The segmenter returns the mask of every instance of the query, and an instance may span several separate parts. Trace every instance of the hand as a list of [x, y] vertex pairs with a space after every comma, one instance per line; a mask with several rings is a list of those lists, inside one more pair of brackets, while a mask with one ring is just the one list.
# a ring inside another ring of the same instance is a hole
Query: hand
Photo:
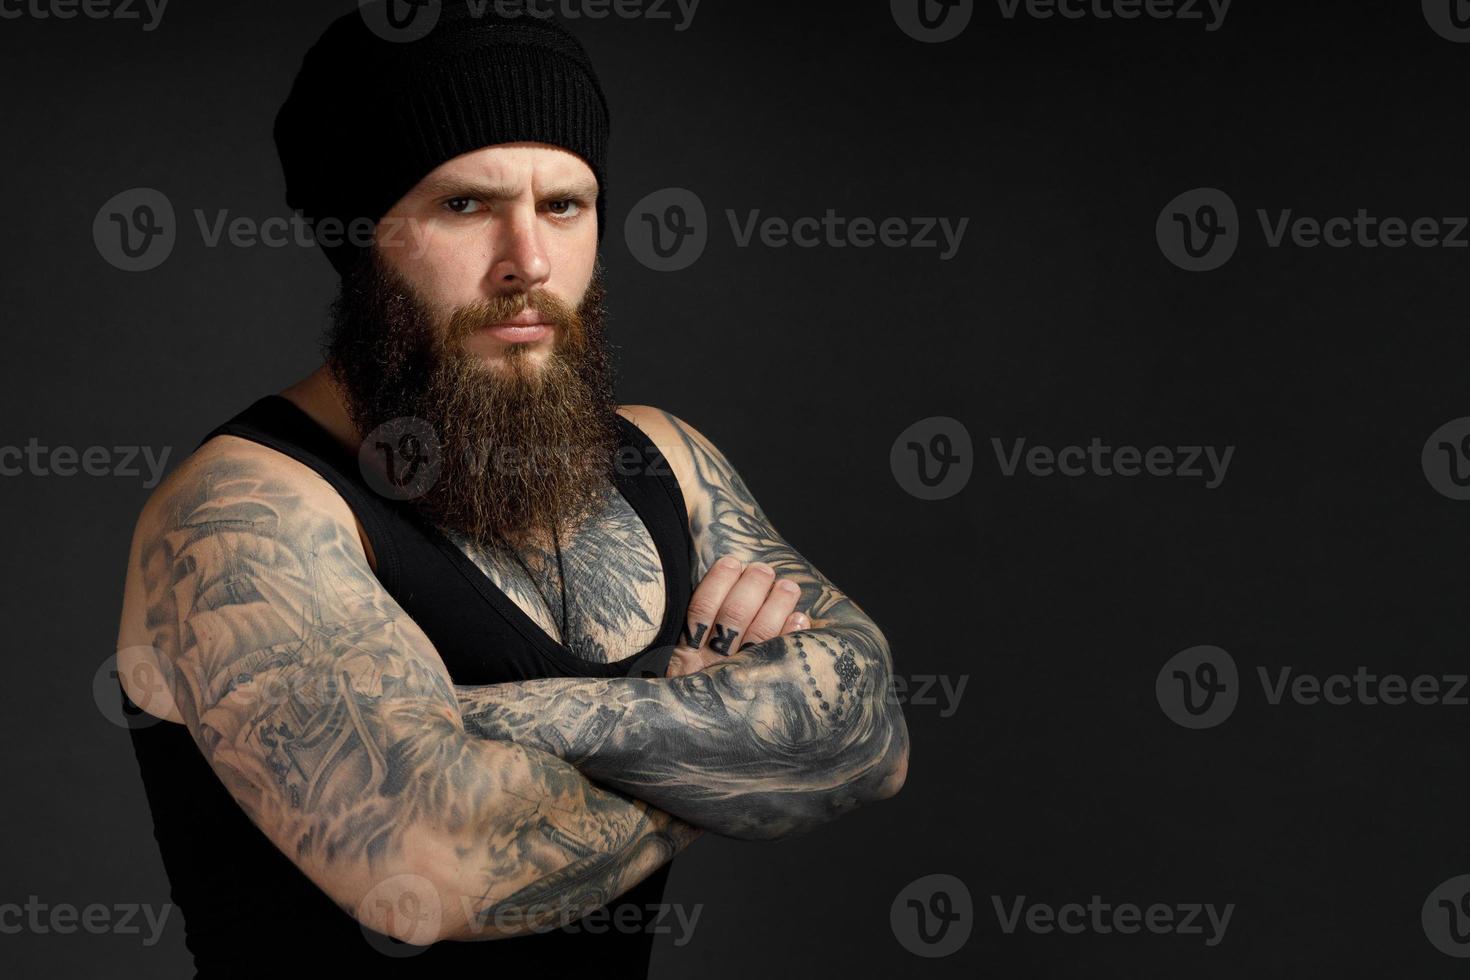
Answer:
[[670, 661], [667, 676], [672, 677], [693, 673], [718, 662], [747, 645], [758, 643], [810, 626], [809, 618], [794, 610], [801, 594], [798, 585], [792, 580], [779, 580], [771, 566], [761, 562], [745, 565], [730, 555], [716, 562], [694, 590], [689, 604], [685, 628]]

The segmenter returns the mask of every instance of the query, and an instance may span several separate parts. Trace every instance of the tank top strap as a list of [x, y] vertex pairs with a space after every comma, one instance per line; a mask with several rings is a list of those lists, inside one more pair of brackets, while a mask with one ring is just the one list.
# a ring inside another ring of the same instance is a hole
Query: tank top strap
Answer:
[[401, 561], [395, 542], [397, 526], [403, 519], [396, 503], [375, 492], [362, 477], [356, 459], [334, 440], [330, 433], [290, 400], [280, 395], [269, 395], [259, 399], [229, 420], [214, 428], [200, 440], [200, 445], [220, 435], [234, 436], [261, 444], [293, 459], [316, 472], [341, 496], [363, 526], [372, 544], [377, 576], [391, 592], [395, 592], [400, 579]]
[[665, 563], [665, 578], [670, 613], [652, 647], [674, 645], [679, 637], [693, 589], [692, 575], [694, 551], [685, 498], [673, 470], [662, 452], [636, 424], [620, 415], [617, 420], [624, 436], [615, 465], [615, 479], [620, 490], [639, 513]]

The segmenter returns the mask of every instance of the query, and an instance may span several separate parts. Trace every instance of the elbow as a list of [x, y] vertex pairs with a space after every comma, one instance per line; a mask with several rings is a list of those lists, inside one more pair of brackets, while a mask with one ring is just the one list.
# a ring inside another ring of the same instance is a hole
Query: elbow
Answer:
[[406, 862], [354, 890], [351, 901], [341, 903], [343, 908], [356, 919], [370, 943], [386, 945], [391, 941], [417, 947], [427, 947], [443, 940], [460, 938], [467, 925], [452, 897], [455, 889], [428, 865]]
[[366, 890], [359, 889], [355, 909], [349, 909], [363, 928], [410, 946], [425, 947], [444, 941], [487, 941], [517, 936], [532, 930], [536, 923], [530, 915], [507, 915], [502, 908], [487, 910], [483, 897], [484, 888], [462, 856], [464, 841], [433, 830], [421, 829], [413, 834], [392, 866], [375, 868], [375, 877]]
[[907, 780], [909, 756], [909, 740], [906, 723], [900, 710], [894, 707], [887, 735], [887, 746], [877, 770], [877, 777], [873, 800], [890, 799], [901, 790]]
[[[771, 842], [804, 835], [861, 806], [895, 796], [905, 784], [908, 772], [909, 742], [906, 725], [901, 714], [895, 711], [890, 722], [872, 736], [871, 763], [860, 773], [838, 786], [812, 794], [791, 794], [778, 797], [771, 802], [771, 809], [758, 820], [744, 820], [737, 827], [715, 831], [738, 839]], [[819, 779], [831, 773], [829, 769], [813, 776]]]

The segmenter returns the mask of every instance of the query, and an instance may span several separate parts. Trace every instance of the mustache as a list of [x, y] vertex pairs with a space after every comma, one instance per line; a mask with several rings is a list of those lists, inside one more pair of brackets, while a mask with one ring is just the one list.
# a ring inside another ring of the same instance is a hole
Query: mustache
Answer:
[[459, 307], [449, 316], [446, 332], [450, 340], [462, 340], [480, 329], [504, 322], [528, 310], [538, 313], [557, 329], [559, 334], [568, 340], [580, 339], [583, 324], [581, 316], [577, 309], [546, 289], [537, 289], [493, 297]]

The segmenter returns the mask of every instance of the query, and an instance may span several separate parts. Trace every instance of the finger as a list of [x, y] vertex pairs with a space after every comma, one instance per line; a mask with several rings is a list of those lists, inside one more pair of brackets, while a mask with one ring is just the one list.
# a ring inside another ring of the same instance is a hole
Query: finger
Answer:
[[741, 576], [744, 565], [739, 560], [727, 555], [719, 559], [708, 571], [693, 592], [687, 609], [685, 626], [680, 638], [680, 646], [696, 649], [703, 646], [727, 595]]
[[724, 658], [707, 650], [698, 650], [682, 647], [675, 650], [670, 659], [669, 667], [666, 673], [666, 677], [677, 677], [695, 673], [715, 663], [722, 661]]
[[705, 643], [706, 648], [720, 655], [730, 655], [771, 592], [776, 579], [775, 570], [763, 561], [749, 564], [725, 597]]
[[800, 589], [796, 582], [790, 579], [782, 579], [777, 581], [757, 614], [751, 621], [739, 646], [741, 650], [780, 635], [784, 623], [793, 613], [800, 596]]
[[794, 612], [786, 618], [781, 629], [781, 635], [810, 628], [810, 619], [804, 613], [798, 612]]

